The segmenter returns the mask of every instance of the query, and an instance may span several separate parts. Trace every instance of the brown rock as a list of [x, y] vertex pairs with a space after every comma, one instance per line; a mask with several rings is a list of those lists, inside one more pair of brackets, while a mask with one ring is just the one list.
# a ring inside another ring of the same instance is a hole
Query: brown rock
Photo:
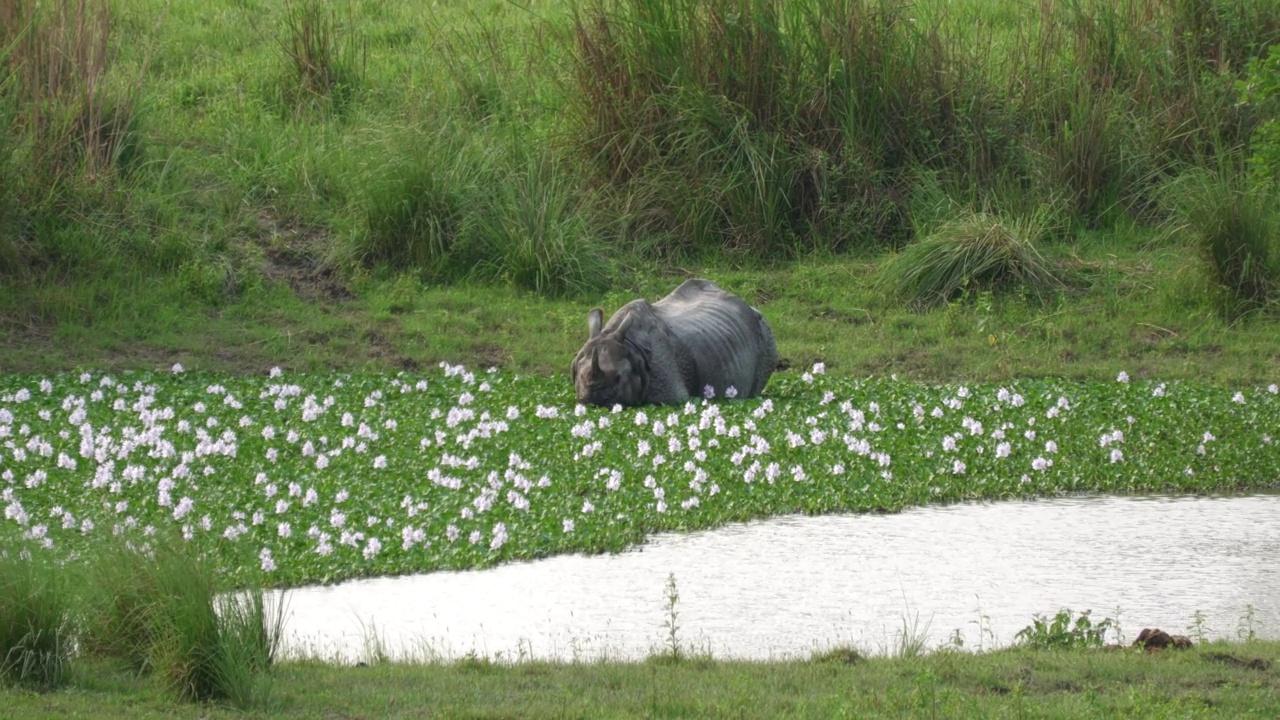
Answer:
[[1139, 634], [1133, 645], [1137, 647], [1143, 647], [1148, 650], [1155, 650], [1167, 648], [1180, 649], [1188, 649], [1192, 647], [1192, 642], [1187, 636], [1179, 635], [1171, 635], [1159, 629], [1144, 628]]

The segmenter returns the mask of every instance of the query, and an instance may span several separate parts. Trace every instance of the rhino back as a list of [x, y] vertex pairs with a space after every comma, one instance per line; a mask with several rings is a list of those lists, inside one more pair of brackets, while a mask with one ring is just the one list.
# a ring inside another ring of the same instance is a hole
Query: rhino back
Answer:
[[688, 280], [670, 295], [653, 305], [653, 309], [665, 322], [693, 362], [694, 374], [685, 378], [691, 395], [701, 394], [705, 385], [711, 385], [721, 395], [727, 387], [732, 386], [745, 396], [755, 395], [762, 391], [777, 362], [777, 356], [772, 335], [759, 312], [737, 297], [704, 280]]

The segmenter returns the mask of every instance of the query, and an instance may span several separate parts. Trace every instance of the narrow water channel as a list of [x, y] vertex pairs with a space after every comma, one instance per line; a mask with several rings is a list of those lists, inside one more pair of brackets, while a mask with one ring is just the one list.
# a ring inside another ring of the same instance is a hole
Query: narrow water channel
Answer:
[[638, 549], [617, 555], [565, 556], [483, 570], [364, 580], [290, 591], [285, 623], [285, 654], [355, 661], [364, 657], [374, 636], [390, 657], [458, 658], [471, 652], [488, 657], [574, 660], [642, 658], [669, 643], [667, 581], [673, 574], [678, 595], [676, 640], [686, 649], [708, 651], [717, 658], [769, 659], [800, 656], [845, 643], [873, 652], [893, 651], [904, 635], [925, 637], [930, 648], [959, 639], [970, 649], [1008, 645], [1036, 614], [1092, 610], [1092, 619], [1115, 618], [1130, 642], [1142, 627], [1158, 627], [1173, 633], [1232, 638], [1251, 629], [1260, 637], [1280, 638], [1280, 494], [1224, 497], [1083, 497], [916, 508], [895, 515], [788, 516], [695, 533], [658, 535]]

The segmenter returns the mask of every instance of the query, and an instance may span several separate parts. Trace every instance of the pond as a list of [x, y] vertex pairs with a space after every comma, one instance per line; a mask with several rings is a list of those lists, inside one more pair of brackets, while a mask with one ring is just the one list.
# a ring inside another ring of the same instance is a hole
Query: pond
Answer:
[[1260, 637], [1280, 636], [1280, 494], [1240, 496], [1076, 497], [921, 507], [890, 515], [788, 516], [691, 533], [658, 535], [636, 550], [616, 555], [564, 556], [482, 570], [363, 580], [290, 591], [287, 602], [284, 653], [353, 661], [366, 657], [374, 641], [391, 658], [456, 658], [469, 654], [507, 659], [639, 659], [668, 646], [668, 579], [675, 580], [676, 640], [684, 649], [711, 653], [715, 658], [782, 659], [849, 643], [871, 653], [890, 652], [905, 638], [924, 638], [929, 648], [960, 640], [969, 650], [1005, 646], [1038, 614], [1092, 610], [1091, 619], [1115, 618], [1128, 642], [1144, 627], [1158, 627], [1172, 633], [1232, 638], [1251, 629]]

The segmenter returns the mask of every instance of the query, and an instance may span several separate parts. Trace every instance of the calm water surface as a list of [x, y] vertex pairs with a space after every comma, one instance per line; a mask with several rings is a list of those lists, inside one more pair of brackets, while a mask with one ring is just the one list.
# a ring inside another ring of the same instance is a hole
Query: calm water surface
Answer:
[[1208, 637], [1235, 637], [1250, 606], [1258, 636], [1280, 638], [1280, 494], [1228, 497], [1087, 497], [918, 508], [897, 514], [775, 518], [695, 533], [657, 535], [641, 548], [620, 555], [565, 556], [483, 570], [355, 581], [332, 586], [292, 590], [287, 601], [285, 653], [351, 660], [364, 657], [374, 630], [389, 656], [455, 658], [472, 652], [492, 658], [637, 659], [665, 646], [668, 574], [674, 574], [678, 590], [678, 638], [687, 649], [708, 650], [718, 658], [782, 659], [849, 642], [873, 653], [894, 648], [906, 624], [936, 647], [959, 635], [969, 649], [1006, 645], [1038, 613], [1093, 609], [1092, 618], [1116, 617], [1130, 641], [1143, 626], [1187, 634], [1198, 611]]

